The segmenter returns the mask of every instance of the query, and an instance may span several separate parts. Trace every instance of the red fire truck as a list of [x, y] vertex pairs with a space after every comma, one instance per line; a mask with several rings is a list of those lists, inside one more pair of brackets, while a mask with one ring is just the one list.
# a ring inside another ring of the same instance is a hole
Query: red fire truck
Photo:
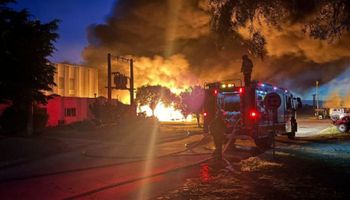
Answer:
[[[294, 137], [297, 130], [296, 109], [301, 106], [301, 102], [300, 98], [296, 98], [289, 90], [271, 85], [266, 83], [256, 82], [252, 82], [250, 86], [242, 86], [241, 80], [231, 80], [205, 84], [205, 93], [204, 110], [203, 114], [204, 118], [204, 132], [208, 132], [209, 125], [214, 118], [218, 109], [223, 110], [227, 127], [226, 132], [230, 138], [238, 138], [241, 136], [248, 136], [254, 140], [256, 145], [262, 149], [269, 149], [272, 145], [274, 134], [287, 134], [290, 139]], [[264, 104], [265, 97], [271, 93], [276, 93], [280, 97], [281, 103], [279, 107], [273, 112], [269, 111]]]

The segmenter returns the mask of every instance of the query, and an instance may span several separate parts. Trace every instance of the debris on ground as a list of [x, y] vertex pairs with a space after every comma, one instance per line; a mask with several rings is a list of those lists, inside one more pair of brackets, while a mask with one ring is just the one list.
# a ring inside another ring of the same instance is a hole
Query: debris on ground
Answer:
[[240, 163], [242, 172], [249, 172], [258, 171], [264, 169], [271, 169], [275, 167], [280, 167], [283, 165], [280, 163], [273, 162], [265, 160], [264, 160], [258, 157], [252, 157], [245, 160], [242, 160]]
[[282, 199], [286, 200], [293, 199], [350, 199], [348, 192], [347, 183], [350, 177], [340, 169], [336, 170], [323, 164], [321, 166], [316, 160], [304, 160], [293, 156], [289, 154], [278, 154], [275, 160], [270, 154], [266, 153], [256, 157], [252, 157], [237, 163], [232, 164], [234, 171], [228, 170], [224, 167], [219, 170], [212, 167], [209, 163], [201, 165], [201, 170], [200, 177], [186, 180], [186, 184], [155, 199], [196, 200], [208, 200], [217, 199], [221, 200], [242, 199]]

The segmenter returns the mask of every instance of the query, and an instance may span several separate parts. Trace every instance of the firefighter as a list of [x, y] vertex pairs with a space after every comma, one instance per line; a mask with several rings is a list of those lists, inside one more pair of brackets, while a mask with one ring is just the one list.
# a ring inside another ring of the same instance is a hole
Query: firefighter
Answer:
[[224, 119], [224, 113], [222, 110], [218, 110], [215, 117], [209, 126], [210, 132], [213, 137], [215, 148], [215, 150], [213, 154], [214, 158], [218, 161], [221, 161], [222, 159], [222, 151], [223, 137], [226, 130], [226, 125]]
[[247, 55], [243, 55], [242, 58], [242, 63], [241, 72], [242, 72], [244, 76], [244, 80], [245, 86], [249, 86], [251, 81], [251, 76], [253, 65], [252, 61], [249, 59]]

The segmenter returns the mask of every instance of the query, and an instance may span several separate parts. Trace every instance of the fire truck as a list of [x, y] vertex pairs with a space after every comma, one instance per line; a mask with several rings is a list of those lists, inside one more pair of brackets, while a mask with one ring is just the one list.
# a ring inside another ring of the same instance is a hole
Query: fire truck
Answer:
[[[204, 115], [204, 132], [208, 132], [210, 124], [219, 109], [224, 112], [226, 127], [226, 133], [229, 138], [241, 138], [241, 136], [252, 138], [260, 149], [267, 149], [271, 148], [273, 141], [273, 137], [277, 134], [286, 134], [289, 138], [293, 138], [297, 130], [296, 112], [297, 108], [302, 106], [300, 98], [296, 98], [289, 90], [277, 87], [270, 84], [254, 81], [248, 86], [242, 86], [242, 80], [229, 80], [227, 81], [223, 81], [205, 84], [205, 95], [203, 117]], [[276, 93], [280, 98], [280, 106], [273, 112], [265, 107], [264, 101], [266, 96], [271, 93]]]

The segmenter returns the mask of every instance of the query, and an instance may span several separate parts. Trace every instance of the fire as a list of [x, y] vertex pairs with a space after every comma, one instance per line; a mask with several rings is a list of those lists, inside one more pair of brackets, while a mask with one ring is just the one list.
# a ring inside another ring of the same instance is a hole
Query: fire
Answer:
[[[165, 58], [158, 55], [151, 57], [139, 57], [124, 55], [124, 57], [133, 57], [135, 61], [134, 64], [134, 83], [135, 89], [147, 85], [160, 85], [169, 89], [174, 95], [178, 95], [183, 92], [191, 86], [200, 85], [202, 84], [199, 77], [193, 74], [193, 73], [190, 69], [190, 64], [187, 58], [181, 54], [175, 54]], [[190, 116], [186, 117], [177, 109], [172, 105], [167, 107], [162, 103], [158, 103], [154, 111], [154, 115], [161, 121], [191, 121], [192, 117]], [[123, 103], [129, 104], [130, 100], [129, 101], [130, 96], [128, 91], [123, 91], [113, 90], [112, 97], [117, 99]], [[129, 72], [129, 65], [125, 63], [122, 63], [117, 60], [113, 60], [112, 66], [117, 67], [111, 70], [118, 71], [127, 75]], [[153, 116], [150, 106], [142, 106], [137, 109], [139, 113], [145, 112], [147, 116]], [[103, 91], [106, 91], [106, 88], [101, 88]], [[137, 98], [136, 94], [134, 98]]]
[[348, 107], [350, 107], [350, 92], [346, 93], [345, 95], [341, 95], [340, 89], [335, 91], [331, 92], [327, 97], [325, 101], [324, 107], [331, 108]]
[[335, 91], [331, 92], [325, 101], [324, 107], [331, 108], [336, 108], [341, 107], [343, 106], [343, 102], [342, 98], [339, 93], [339, 91]]
[[[190, 64], [187, 58], [180, 54], [176, 54], [166, 58], [157, 55], [153, 57], [140, 57], [124, 55], [122, 56], [127, 57], [133, 57], [135, 61], [134, 64], [134, 83], [135, 89], [144, 85], [160, 85], [168, 88], [175, 94], [179, 94], [190, 86], [197, 85], [201, 84], [200, 78], [194, 74], [190, 69]], [[129, 65], [126, 63], [122, 63], [117, 60], [112, 60], [112, 71], [118, 71], [124, 74], [129, 75]], [[118, 99], [124, 103], [129, 103], [129, 94], [127, 91], [123, 91], [113, 90], [112, 97]], [[100, 94], [106, 94], [107, 91], [105, 87], [105, 80], [107, 80], [106, 74], [101, 74]], [[100, 70], [103, 72], [106, 70]]]
[[[180, 110], [175, 109], [174, 105], [167, 107], [161, 102], [159, 103], [158, 103], [154, 111], [155, 118], [156, 117], [157, 117], [159, 121], [190, 121], [192, 120], [192, 116], [190, 114], [186, 119], [185, 117], [181, 112]], [[145, 112], [146, 114], [146, 116], [152, 116], [152, 111], [150, 107], [148, 106], [143, 106], [139, 107], [139, 113]]]

